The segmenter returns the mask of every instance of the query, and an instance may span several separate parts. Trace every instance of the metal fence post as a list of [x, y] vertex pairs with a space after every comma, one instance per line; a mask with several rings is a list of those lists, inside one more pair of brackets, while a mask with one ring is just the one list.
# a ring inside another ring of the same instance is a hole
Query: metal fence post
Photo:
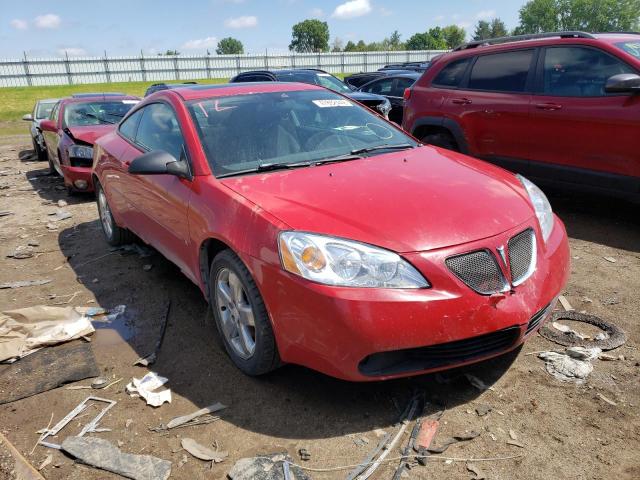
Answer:
[[342, 52], [341, 57], [341, 72], [344, 73], [345, 73], [345, 54], [346, 53]]
[[111, 83], [111, 76], [109, 66], [109, 61], [107, 56], [106, 49], [104, 52], [104, 56], [103, 61], [104, 67], [107, 83]]
[[238, 55], [236, 55], [236, 66], [237, 74], [239, 74], [241, 73], [240, 60], [240, 56]]
[[295, 68], [295, 54], [292, 52], [290, 56], [291, 63], [291, 67], [294, 68]]
[[318, 52], [317, 57], [317, 68], [320, 69], [321, 69], [321, 56], [320, 52]]
[[366, 52], [363, 52], [363, 58], [364, 72], [368, 72], [368, 68], [367, 64], [368, 56]]
[[210, 54], [208, 50], [207, 51], [206, 62], [206, 66], [207, 78], [210, 79], [211, 77], [210, 55]]
[[65, 58], [64, 63], [67, 76], [68, 84], [71, 85], [73, 84], [72, 76], [71, 74], [68, 54], [65, 50]]
[[267, 70], [269, 69], [268, 57], [268, 53], [266, 49], [265, 48], [264, 65], [264, 69]]
[[28, 86], [32, 86], [32, 82], [31, 75], [29, 70], [27, 57], [26, 52], [23, 52], [24, 57], [23, 60], [23, 66], [26, 79], [27, 83]]
[[410, 52], [408, 51], [406, 51], [406, 62], [409, 62], [410, 60]]
[[140, 62], [140, 66], [141, 70], [142, 80], [146, 82], [147, 80], [146, 71], [145, 67], [144, 56], [142, 51], [141, 49]]
[[178, 80], [180, 79], [179, 70], [178, 60], [178, 56], [176, 55], [174, 55], [173, 61], [174, 65], [175, 79]]

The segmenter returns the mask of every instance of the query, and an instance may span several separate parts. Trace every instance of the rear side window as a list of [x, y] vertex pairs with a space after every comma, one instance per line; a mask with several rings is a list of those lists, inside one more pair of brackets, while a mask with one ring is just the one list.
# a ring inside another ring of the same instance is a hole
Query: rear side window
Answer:
[[397, 78], [395, 86], [391, 96], [399, 97], [403, 97], [405, 89], [411, 87], [416, 80], [409, 78]]
[[384, 79], [382, 80], [378, 80], [369, 84], [362, 89], [363, 92], [371, 93], [376, 94], [383, 95], [387, 96], [392, 95], [393, 79]]
[[524, 92], [526, 88], [527, 79], [534, 52], [533, 50], [523, 50], [479, 56], [472, 69], [469, 81], [468, 88], [472, 89], [503, 92]]
[[611, 55], [596, 49], [577, 47], [555, 47], [546, 49], [544, 67], [544, 83], [543, 88], [544, 94], [554, 96], [591, 97], [606, 96], [605, 85], [609, 77], [624, 73], [635, 73], [631, 67]]
[[248, 75], [245, 75], [241, 76], [234, 81], [236, 82], [255, 82], [272, 81], [272, 78], [270, 76], [263, 74], [252, 74]]
[[141, 109], [134, 113], [123, 121], [119, 126], [119, 130], [122, 135], [131, 141], [135, 143], [135, 137], [138, 124], [143, 113], [144, 109]]
[[434, 85], [445, 87], [458, 87], [463, 79], [468, 66], [471, 61], [472, 57], [468, 57], [454, 61], [444, 67], [436, 76], [432, 83]]
[[183, 149], [183, 137], [174, 111], [167, 105], [163, 103], [154, 103], [145, 107], [138, 128], [136, 136], [136, 143], [149, 151], [160, 150], [166, 151], [179, 160], [181, 158]]

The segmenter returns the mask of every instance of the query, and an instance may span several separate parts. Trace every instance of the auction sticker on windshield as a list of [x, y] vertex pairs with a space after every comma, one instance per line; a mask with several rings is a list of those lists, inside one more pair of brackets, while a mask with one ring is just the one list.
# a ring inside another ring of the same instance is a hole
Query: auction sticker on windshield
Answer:
[[139, 103], [139, 100], [122, 100], [122, 103], [125, 104], [135, 104]]
[[354, 105], [347, 100], [341, 99], [323, 99], [319, 100], [313, 100], [312, 102], [316, 105], [321, 108], [345, 107], [350, 107]]

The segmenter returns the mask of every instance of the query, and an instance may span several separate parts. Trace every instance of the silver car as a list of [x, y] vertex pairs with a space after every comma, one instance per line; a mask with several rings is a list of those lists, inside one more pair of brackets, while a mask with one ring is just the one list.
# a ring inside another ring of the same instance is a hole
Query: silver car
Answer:
[[44, 99], [36, 102], [32, 113], [22, 116], [23, 120], [31, 122], [30, 127], [30, 132], [34, 150], [37, 155], [39, 160], [43, 161], [47, 160], [47, 151], [44, 138], [40, 126], [40, 122], [45, 119], [48, 119], [52, 110], [59, 99]]

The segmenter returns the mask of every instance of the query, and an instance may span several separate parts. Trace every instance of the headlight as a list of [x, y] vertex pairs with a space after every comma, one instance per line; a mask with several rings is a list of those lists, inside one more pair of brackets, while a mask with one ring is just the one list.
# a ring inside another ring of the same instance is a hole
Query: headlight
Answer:
[[516, 175], [526, 190], [533, 205], [541, 230], [544, 241], [548, 239], [552, 231], [554, 223], [553, 212], [550, 204], [544, 193], [533, 183], [521, 175]]
[[327, 236], [290, 231], [280, 233], [279, 240], [279, 248], [283, 269], [318, 283], [339, 286], [377, 288], [426, 288], [431, 285], [416, 269], [398, 255], [392, 252], [360, 243]]
[[392, 108], [389, 100], [385, 98], [384, 102], [377, 106], [377, 109], [386, 117], [387, 117]]
[[87, 159], [92, 159], [93, 155], [93, 148], [89, 146], [75, 145], [71, 145], [73, 146], [68, 147], [68, 151], [69, 157]]

